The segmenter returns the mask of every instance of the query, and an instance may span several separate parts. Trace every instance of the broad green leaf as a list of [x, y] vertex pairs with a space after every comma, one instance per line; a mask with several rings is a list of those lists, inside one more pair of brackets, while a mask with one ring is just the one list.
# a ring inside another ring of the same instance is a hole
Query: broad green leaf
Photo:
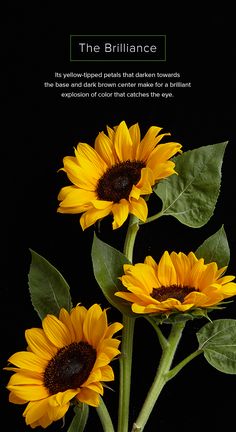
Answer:
[[154, 187], [154, 191], [162, 201], [162, 206], [161, 215], [166, 215], [175, 217], [182, 223], [193, 228], [197, 228], [206, 224], [213, 214], [220, 190], [221, 176], [221, 168], [225, 149], [228, 142], [224, 142], [218, 144], [210, 145], [198, 148], [184, 153], [172, 159], [176, 164], [175, 169], [178, 175], [173, 175], [166, 179], [160, 182]]
[[203, 350], [206, 359], [213, 367], [222, 372], [229, 374], [236, 374], [236, 320], [232, 319], [219, 319], [207, 324], [198, 331], [197, 336], [199, 344], [199, 349]]
[[74, 408], [75, 415], [71, 423], [67, 432], [83, 432], [85, 428], [88, 418], [89, 412], [89, 408], [87, 404], [80, 404]]
[[228, 266], [230, 258], [230, 251], [228, 243], [227, 238], [223, 225], [215, 234], [214, 234], [204, 241], [202, 245], [198, 247], [195, 253], [198, 258], [204, 258], [205, 263], [216, 262], [219, 268], [226, 266]]
[[43, 319], [48, 314], [53, 314], [58, 316], [59, 312], [62, 307], [69, 311], [72, 306], [69, 286], [58, 270], [43, 257], [34, 251], [30, 249], [32, 258], [28, 278], [30, 295], [32, 303], [40, 318]]
[[108, 302], [119, 310], [123, 313], [133, 316], [138, 316], [133, 314], [130, 307], [130, 304], [120, 299], [114, 295], [116, 291], [120, 291], [125, 290], [121, 282], [118, 278], [124, 274], [123, 269], [124, 264], [130, 263], [124, 254], [102, 241], [95, 235], [94, 236], [92, 248], [92, 259], [94, 275], [96, 280]]

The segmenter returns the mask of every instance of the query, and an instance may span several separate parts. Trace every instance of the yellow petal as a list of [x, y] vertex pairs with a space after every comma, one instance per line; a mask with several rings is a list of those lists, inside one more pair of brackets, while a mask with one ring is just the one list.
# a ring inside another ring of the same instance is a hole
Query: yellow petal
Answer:
[[112, 206], [101, 210], [93, 208], [87, 211], [81, 216], [80, 221], [81, 226], [83, 230], [84, 230], [92, 225], [97, 221], [103, 218], [108, 215], [111, 211]]
[[120, 162], [134, 159], [132, 138], [131, 140], [129, 131], [125, 122], [123, 121], [122, 121], [117, 128], [115, 133], [114, 142], [116, 152]]
[[153, 172], [150, 168], [146, 167], [145, 167], [141, 169], [141, 176], [139, 181], [136, 186], [140, 189], [142, 195], [147, 195], [151, 193], [152, 193], [152, 187], [154, 184], [155, 179], [154, 178]]
[[60, 194], [59, 192], [58, 198], [59, 200], [63, 200], [63, 207], [72, 207], [83, 206], [88, 203], [89, 203], [97, 198], [96, 193], [93, 191], [85, 190], [80, 188], [76, 188], [72, 186], [68, 186], [66, 190], [62, 190]]
[[71, 317], [69, 313], [66, 309], [62, 308], [60, 311], [59, 315], [59, 319], [66, 327], [68, 329], [71, 336], [71, 342], [72, 342], [76, 341], [76, 337], [73, 325], [71, 319]]
[[106, 331], [105, 338], [111, 338], [114, 334], [115, 333], [119, 331], [123, 328], [123, 325], [121, 323], [117, 322], [114, 323], [109, 325], [109, 326]]
[[155, 126], [151, 126], [148, 130], [145, 135], [141, 141], [138, 151], [136, 156], [138, 160], [141, 160], [146, 161], [151, 152], [155, 147], [160, 138], [156, 137], [162, 128]]
[[84, 321], [83, 330], [86, 341], [90, 344], [95, 348], [96, 348], [98, 343], [100, 339], [98, 338], [103, 338], [104, 335], [106, 331], [107, 325], [107, 321], [106, 316], [99, 305], [98, 304], [94, 304], [94, 305], [90, 307], [87, 313]]
[[108, 136], [112, 142], [114, 141], [115, 131], [114, 129], [113, 129], [108, 126], [107, 127]]
[[174, 142], [168, 142], [170, 143], [161, 144], [157, 145], [157, 146], [152, 152], [148, 158], [147, 162], [147, 166], [152, 167], [153, 167], [158, 164], [165, 162], [172, 157], [177, 153], [181, 151], [181, 149], [182, 145], [178, 143]]
[[144, 261], [145, 264], [153, 268], [153, 269], [156, 274], [158, 267], [158, 266], [156, 262], [151, 256], [147, 256]]
[[144, 222], [146, 221], [148, 214], [148, 208], [145, 200], [141, 197], [136, 201], [137, 200], [131, 200], [130, 204], [129, 205], [129, 209], [130, 213], [134, 215]]
[[91, 406], [97, 407], [99, 404], [99, 394], [96, 392], [90, 389], [86, 388], [81, 388], [76, 398], [80, 401], [80, 402], [85, 403]]
[[114, 373], [112, 367], [110, 365], [106, 365], [106, 366], [101, 367], [101, 371], [102, 375], [101, 380], [104, 381], [113, 381], [114, 379]]
[[27, 401], [20, 398], [15, 395], [14, 392], [10, 392], [9, 395], [9, 402], [16, 404], [23, 404], [27, 403]]
[[193, 292], [192, 292], [185, 297], [183, 304], [194, 304], [192, 305], [199, 307], [197, 306], [202, 306], [204, 305], [207, 298], [205, 294], [200, 292], [195, 291]]
[[71, 320], [73, 327], [75, 335], [76, 341], [80, 342], [80, 341], [84, 339], [83, 328], [84, 321], [87, 313], [87, 309], [83, 306], [77, 306], [73, 308], [71, 312]]
[[26, 374], [22, 373], [19, 372], [12, 375], [9, 381], [8, 385], [10, 386], [14, 386], [23, 385], [21, 386], [28, 385], [39, 385], [39, 386], [43, 385], [43, 377], [39, 378], [36, 378]]
[[61, 348], [71, 343], [73, 340], [69, 330], [59, 319], [53, 315], [48, 315], [43, 319], [42, 323], [43, 329], [47, 337], [55, 347], [60, 348]]
[[224, 298], [229, 298], [227, 297], [235, 296], [236, 294], [236, 283], [232, 282], [229, 283], [221, 285], [219, 285], [219, 290], [222, 295], [223, 293]]
[[87, 165], [80, 167], [77, 162], [75, 157], [68, 157], [70, 156], [63, 158], [64, 165], [64, 169], [69, 179], [72, 183], [78, 187], [80, 187], [87, 190], [94, 191], [96, 190], [97, 183], [100, 177], [98, 172], [96, 171], [95, 167], [88, 167], [91, 169], [87, 170]]
[[176, 273], [175, 268], [170, 257], [169, 252], [165, 251], [160, 260], [158, 266], [158, 279], [161, 285], [168, 287], [177, 283]]
[[120, 227], [125, 222], [128, 217], [129, 213], [129, 204], [127, 200], [125, 199], [121, 199], [119, 203], [113, 205], [112, 210], [112, 211], [114, 218], [112, 225], [113, 229], [116, 229]]
[[205, 268], [205, 270], [206, 271], [202, 271], [198, 280], [198, 282], [200, 290], [209, 285], [214, 281], [216, 280], [216, 276], [218, 268], [216, 263], [215, 262], [211, 262], [213, 263], [209, 263], [206, 267], [205, 266], [204, 264], [203, 270]]
[[42, 329], [38, 328], [32, 328], [34, 329], [29, 329], [25, 331], [25, 334], [26, 340], [31, 351], [35, 353], [38, 356], [46, 360], [49, 360], [56, 354], [57, 350], [50, 342], [46, 337], [44, 332]]
[[59, 392], [51, 396], [49, 400], [49, 404], [51, 407], [55, 407], [62, 406], [66, 404], [77, 394], [77, 390], [73, 389], [69, 389], [63, 392]]
[[23, 414], [24, 417], [27, 425], [31, 425], [31, 427], [41, 426], [45, 428], [49, 426], [52, 422], [48, 415], [48, 401], [49, 400], [46, 399], [38, 401], [32, 402], [28, 404]]
[[134, 159], [138, 159], [136, 155], [138, 148], [139, 148], [141, 136], [140, 131], [139, 124], [137, 123], [133, 125], [129, 128], [129, 132], [133, 145], [134, 153], [133, 155]]
[[102, 384], [99, 382], [94, 382], [92, 383], [91, 383], [87, 385], [86, 384], [86, 388], [94, 391], [101, 395], [103, 395], [104, 391]]
[[46, 367], [48, 362], [34, 354], [35, 353], [29, 352], [24, 351], [22, 352], [18, 352], [12, 355], [8, 360], [11, 363], [20, 368], [31, 371], [36, 372], [43, 373]]
[[7, 386], [8, 390], [13, 391], [15, 395], [19, 398], [27, 401], [31, 401], [44, 399], [48, 397], [49, 395], [48, 390], [42, 385], [33, 385], [27, 384], [29, 385], [9, 385]]
[[111, 211], [113, 203], [114, 202], [102, 200], [99, 200], [97, 199], [92, 201], [92, 204], [96, 209], [101, 210], [110, 209], [110, 211]]
[[147, 265], [142, 263], [138, 263], [133, 266], [125, 275], [121, 277], [122, 284], [132, 292], [134, 287], [137, 292], [136, 288], [139, 288], [139, 291], [149, 295], [153, 289], [159, 286], [159, 283], [153, 268]]
[[101, 157], [105, 162], [108, 167], [110, 167], [113, 165], [118, 162], [118, 158], [116, 157], [113, 144], [109, 137], [102, 132], [100, 132], [95, 141], [95, 149], [96, 151]]
[[103, 159], [100, 156], [92, 147], [87, 144], [83, 143], [79, 143], [75, 152], [77, 160], [80, 166], [81, 166], [85, 169], [92, 172], [96, 171], [97, 175], [97, 176], [102, 177], [102, 176], [107, 169], [107, 165]]

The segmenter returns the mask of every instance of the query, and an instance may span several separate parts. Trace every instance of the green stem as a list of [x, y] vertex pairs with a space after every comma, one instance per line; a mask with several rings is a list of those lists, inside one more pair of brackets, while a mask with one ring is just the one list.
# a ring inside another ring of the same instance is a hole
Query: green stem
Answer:
[[153, 327], [158, 337], [160, 345], [161, 345], [162, 350], [163, 350], [169, 346], [169, 342], [168, 341], [163, 334], [159, 327], [155, 322], [151, 316], [146, 316], [145, 318], [148, 320]]
[[136, 236], [139, 229], [139, 220], [136, 216], [132, 215], [130, 215], [129, 225], [128, 228], [125, 240], [123, 252], [126, 257], [132, 262], [133, 258], [133, 252]]
[[140, 225], [149, 223], [161, 217], [163, 214], [162, 212], [158, 212], [158, 213], [153, 215], [153, 216], [148, 217], [145, 222], [140, 222]]
[[[118, 432], [128, 432], [129, 422], [129, 415], [130, 393], [131, 379], [132, 363], [133, 341], [134, 327], [135, 323], [135, 319], [123, 314], [123, 321], [122, 340], [120, 362], [120, 378], [119, 401], [118, 424]], [[135, 241], [136, 236], [139, 228], [139, 220], [134, 215], [130, 215], [129, 227], [128, 228], [124, 245], [124, 253], [128, 259], [132, 262], [133, 256], [133, 252]]]
[[195, 351], [188, 356], [167, 373], [167, 375], [166, 375], [168, 379], [169, 380], [175, 377], [180, 370], [192, 360], [199, 355], [203, 353], [203, 350], [199, 349]]
[[157, 400], [163, 388], [168, 380], [167, 373], [169, 372], [174, 356], [184, 328], [185, 323], [177, 323], [172, 325], [172, 328], [168, 340], [168, 345], [163, 347], [163, 351], [157, 371], [156, 375], [138, 417], [132, 428], [132, 432], [142, 432], [147, 422]]
[[96, 409], [102, 425], [103, 427], [104, 432], [114, 432], [114, 429], [112, 421], [106, 406], [102, 398], [100, 398], [100, 402], [98, 407]]
[[127, 432], [129, 424], [129, 414], [130, 394], [132, 363], [133, 339], [134, 327], [135, 323], [135, 319], [130, 317], [126, 315], [123, 315], [123, 322], [122, 343], [120, 361], [120, 382], [119, 405], [118, 430], [118, 432]]

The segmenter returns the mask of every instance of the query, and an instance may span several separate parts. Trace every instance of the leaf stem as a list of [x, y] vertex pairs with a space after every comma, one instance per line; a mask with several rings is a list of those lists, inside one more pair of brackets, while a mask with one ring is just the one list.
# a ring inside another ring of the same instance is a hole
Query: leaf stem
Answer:
[[141, 220], [140, 225], [146, 224], [152, 222], [157, 219], [161, 217], [163, 214], [162, 210], [161, 212], [157, 212], [159, 213], [153, 215], [153, 216], [148, 217], [145, 222], [142, 222]]
[[[120, 362], [120, 376], [119, 401], [118, 424], [118, 432], [128, 432], [129, 422], [129, 415], [130, 393], [131, 379], [132, 363], [133, 341], [134, 328], [135, 322], [135, 318], [123, 314], [123, 321], [122, 340]], [[128, 259], [132, 262], [133, 258], [133, 252], [135, 241], [136, 236], [139, 228], [139, 219], [133, 215], [130, 216], [129, 224], [125, 240], [124, 247], [124, 253]]]
[[179, 363], [172, 369], [170, 369], [166, 376], [168, 379], [169, 380], [176, 376], [179, 371], [192, 360], [199, 355], [203, 353], [203, 350], [199, 349], [198, 349], [192, 353]]
[[104, 402], [102, 398], [100, 398], [100, 402], [98, 408], [97, 406], [96, 410], [100, 419], [101, 423], [103, 427], [104, 432], [114, 432], [114, 429], [112, 421], [110, 415]]
[[169, 371], [179, 342], [185, 325], [185, 323], [174, 323], [172, 327], [170, 334], [168, 338], [168, 344], [163, 349], [162, 357], [161, 357], [159, 365], [157, 369], [156, 375], [145, 400], [137, 419], [132, 428], [132, 432], [142, 432], [147, 422], [157, 400], [163, 388], [168, 380], [167, 374]]

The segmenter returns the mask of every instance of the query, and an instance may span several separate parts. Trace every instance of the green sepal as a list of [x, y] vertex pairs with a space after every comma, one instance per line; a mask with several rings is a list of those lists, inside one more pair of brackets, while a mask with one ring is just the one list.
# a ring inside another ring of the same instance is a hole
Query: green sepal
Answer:
[[89, 406], [86, 404], [82, 403], [78, 403], [78, 404], [74, 409], [75, 414], [73, 419], [67, 431], [68, 432], [83, 432], [85, 428], [88, 419], [89, 411]]
[[174, 311], [168, 314], [160, 313], [162, 314], [149, 314], [149, 317], [153, 317], [151, 318], [158, 324], [164, 324], [162, 323], [172, 324], [180, 322], [185, 322], [189, 320], [192, 320], [196, 318], [205, 318], [209, 319], [208, 315], [209, 309], [195, 308], [188, 312], [184, 312]]
[[206, 224], [213, 214], [220, 190], [221, 178], [221, 168], [224, 154], [227, 142], [223, 142], [217, 144], [209, 145], [188, 151], [172, 159], [175, 164], [175, 170], [177, 174], [171, 176], [157, 183], [153, 190], [162, 202], [162, 209], [159, 215], [173, 216], [178, 219], [181, 223], [194, 228], [199, 228]]
[[115, 296], [115, 292], [120, 291], [124, 291], [124, 287], [119, 279], [124, 273], [123, 268], [124, 264], [130, 264], [130, 262], [125, 255], [111, 246], [102, 241], [94, 233], [91, 256], [92, 256], [92, 260], [94, 276], [104, 295], [110, 304], [119, 310], [120, 312], [133, 317], [137, 317], [132, 311], [129, 303], [122, 300]]
[[230, 250], [223, 224], [220, 229], [214, 234], [204, 241], [201, 246], [199, 246], [195, 253], [198, 259], [203, 258], [205, 263], [207, 264], [211, 262], [216, 262], [219, 269], [223, 267], [228, 266], [230, 259]]
[[197, 337], [199, 344], [199, 350], [202, 350], [206, 359], [211, 366], [222, 372], [229, 374], [236, 374], [236, 320], [232, 319], [221, 319], [208, 323], [197, 332]]
[[232, 302], [233, 301], [223, 301], [211, 307], [203, 308], [197, 307], [193, 308], [186, 312], [173, 311], [167, 314], [161, 313], [163, 314], [148, 314], [148, 316], [153, 318], [152, 319], [157, 323], [164, 324], [162, 323], [174, 324], [172, 323], [184, 322], [198, 318], [205, 318], [211, 321], [211, 319], [208, 315], [211, 311], [225, 309], [225, 305]]
[[32, 256], [28, 278], [28, 283], [32, 305], [42, 320], [47, 314], [51, 314], [58, 316], [61, 308], [64, 308], [69, 311], [72, 309], [72, 304], [69, 286], [59, 271], [49, 262], [43, 257], [31, 249], [30, 250]]

